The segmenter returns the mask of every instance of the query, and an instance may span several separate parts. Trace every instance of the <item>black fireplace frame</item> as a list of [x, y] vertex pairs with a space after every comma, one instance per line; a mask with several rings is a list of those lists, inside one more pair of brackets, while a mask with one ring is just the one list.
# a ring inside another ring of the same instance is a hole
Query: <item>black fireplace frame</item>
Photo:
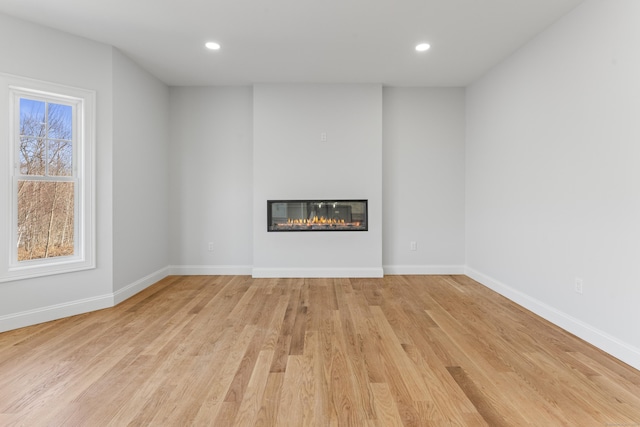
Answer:
[[[267, 232], [341, 232], [368, 231], [368, 199], [300, 199], [298, 200], [267, 200]], [[289, 224], [279, 223], [279, 225], [274, 224], [274, 220], [272, 206], [274, 204], [310, 204], [331, 206], [336, 205], [345, 206], [349, 203], [362, 203], [364, 208], [361, 214], [364, 217], [354, 221], [352, 219], [347, 223], [309, 224]]]

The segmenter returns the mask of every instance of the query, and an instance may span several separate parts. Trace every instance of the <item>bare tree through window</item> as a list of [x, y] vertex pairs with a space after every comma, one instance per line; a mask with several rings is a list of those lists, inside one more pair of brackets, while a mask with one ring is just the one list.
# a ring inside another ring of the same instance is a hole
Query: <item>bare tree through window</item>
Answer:
[[73, 179], [73, 106], [58, 104], [40, 100], [20, 98], [19, 170], [17, 204], [17, 233], [18, 261], [74, 255], [74, 209], [75, 183]]

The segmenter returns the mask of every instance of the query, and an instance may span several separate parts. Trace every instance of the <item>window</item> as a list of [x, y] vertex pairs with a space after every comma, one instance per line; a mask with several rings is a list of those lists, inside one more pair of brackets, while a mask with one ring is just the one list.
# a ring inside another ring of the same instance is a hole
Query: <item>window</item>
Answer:
[[8, 215], [10, 248], [5, 249], [10, 257], [2, 280], [11, 280], [80, 270], [95, 267], [94, 254], [93, 150], [94, 140], [93, 130], [95, 94], [89, 91], [9, 76], [2, 76], [7, 82], [9, 105], [9, 151], [10, 211]]

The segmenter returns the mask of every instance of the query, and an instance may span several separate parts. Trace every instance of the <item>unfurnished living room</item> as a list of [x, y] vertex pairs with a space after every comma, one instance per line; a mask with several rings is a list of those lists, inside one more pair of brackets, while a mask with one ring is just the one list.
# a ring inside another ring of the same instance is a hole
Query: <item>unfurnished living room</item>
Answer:
[[640, 0], [324, 0], [208, 0], [154, 1], [0, 0], [0, 387], [0, 426], [640, 426]]

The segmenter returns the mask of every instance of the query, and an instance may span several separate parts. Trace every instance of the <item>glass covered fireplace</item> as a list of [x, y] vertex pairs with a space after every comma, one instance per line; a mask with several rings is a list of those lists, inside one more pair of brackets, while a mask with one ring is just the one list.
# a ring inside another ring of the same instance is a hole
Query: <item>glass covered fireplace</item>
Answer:
[[268, 232], [332, 231], [368, 231], [367, 215], [368, 211], [367, 200], [267, 200]]

